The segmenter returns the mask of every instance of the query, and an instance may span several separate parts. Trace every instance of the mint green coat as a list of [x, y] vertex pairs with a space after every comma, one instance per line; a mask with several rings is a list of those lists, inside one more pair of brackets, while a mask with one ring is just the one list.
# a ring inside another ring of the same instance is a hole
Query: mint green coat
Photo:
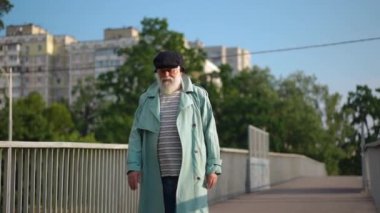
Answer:
[[[179, 177], [177, 191], [177, 213], [204, 212], [208, 212], [207, 195], [207, 190], [205, 187], [205, 175], [212, 173], [221, 174], [221, 162], [218, 137], [212, 110], [210, 102], [206, 91], [198, 86], [193, 85], [189, 77], [183, 74], [182, 79], [182, 91], [179, 106], [179, 111], [177, 119], [177, 125], [182, 147], [182, 164]], [[142, 175], [140, 187], [140, 198], [139, 213], [164, 213], [163, 194], [157, 149], [160, 126], [160, 111], [159, 88], [158, 84], [154, 82], [140, 98], [129, 140], [128, 156], [127, 159], [128, 171], [140, 171]]]

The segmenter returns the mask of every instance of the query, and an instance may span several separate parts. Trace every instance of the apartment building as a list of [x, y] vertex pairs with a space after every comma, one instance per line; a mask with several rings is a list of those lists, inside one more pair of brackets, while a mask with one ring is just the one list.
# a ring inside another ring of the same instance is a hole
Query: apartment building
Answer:
[[[125, 57], [117, 55], [117, 49], [135, 45], [138, 41], [138, 31], [130, 27], [126, 28], [106, 29], [104, 32], [104, 40], [79, 42], [75, 38], [65, 35], [52, 35], [41, 27], [33, 24], [26, 24], [24, 25], [13, 25], [6, 27], [6, 37], [0, 37], [0, 67], [2, 68], [0, 82], [0, 90], [7, 90], [9, 83], [8, 71], [12, 68], [13, 97], [14, 99], [25, 96], [34, 91], [39, 92], [47, 103], [64, 100], [72, 102], [72, 90], [77, 84], [79, 80], [91, 76], [96, 77], [100, 74], [115, 69], [124, 63]], [[4, 102], [4, 96], [0, 94], [0, 104]]]
[[69, 70], [68, 68], [69, 81], [68, 100], [70, 105], [75, 100], [75, 96], [72, 95], [72, 90], [78, 83], [81, 79], [85, 79], [89, 77], [97, 77], [101, 74], [115, 69], [123, 64], [126, 60], [125, 56], [116, 54], [119, 49], [129, 47], [137, 44], [139, 37], [138, 31], [134, 28], [128, 27], [130, 28], [106, 29], [104, 32], [104, 40], [96, 41], [88, 41], [80, 42], [67, 46], [66, 48], [69, 55]]
[[222, 64], [228, 64], [232, 67], [233, 71], [233, 74], [236, 74], [241, 71], [245, 69], [250, 68], [252, 67], [251, 60], [251, 56], [248, 50], [243, 49], [238, 47], [213, 46], [205, 46], [203, 48], [207, 54], [207, 58], [212, 62], [218, 66]]
[[[48, 103], [55, 100], [55, 89], [51, 82], [54, 76], [60, 78], [65, 62], [64, 46], [77, 41], [69, 36], [60, 36], [56, 37], [49, 33], [41, 27], [33, 24], [26, 24], [24, 25], [11, 25], [6, 28], [6, 36], [0, 38], [0, 65], [3, 75], [8, 75], [7, 73], [11, 68], [13, 73], [12, 77], [13, 81], [13, 98], [17, 98], [25, 96], [34, 91], [39, 92]], [[0, 82], [0, 89], [7, 89], [9, 80], [2, 79]], [[52, 70], [58, 71], [53, 74]], [[0, 97], [3, 101], [5, 97]]]

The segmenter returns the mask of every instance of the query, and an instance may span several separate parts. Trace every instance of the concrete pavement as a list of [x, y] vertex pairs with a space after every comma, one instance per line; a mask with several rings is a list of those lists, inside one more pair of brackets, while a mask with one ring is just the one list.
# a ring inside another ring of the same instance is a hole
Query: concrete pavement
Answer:
[[338, 176], [336, 177], [315, 177], [299, 178], [273, 187], [269, 190], [239, 196], [233, 199], [218, 203], [210, 207], [210, 213], [301, 213], [376, 213], [376, 209], [373, 201], [371, 197], [362, 191], [362, 181], [361, 177], [349, 176]]

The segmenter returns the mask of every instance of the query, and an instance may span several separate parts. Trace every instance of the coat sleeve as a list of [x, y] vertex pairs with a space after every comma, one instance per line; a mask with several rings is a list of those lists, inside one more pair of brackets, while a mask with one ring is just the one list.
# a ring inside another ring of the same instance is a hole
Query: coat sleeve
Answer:
[[141, 110], [142, 98], [140, 98], [139, 105], [135, 113], [133, 123], [129, 137], [129, 141], [127, 159], [127, 169], [128, 173], [131, 171], [141, 171], [142, 159], [142, 141], [141, 132], [142, 131], [137, 128], [139, 120]]
[[201, 104], [202, 118], [203, 128], [203, 132], [206, 145], [207, 155], [206, 174], [216, 173], [217, 174], [222, 174], [222, 161], [220, 158], [220, 151], [218, 135], [216, 127], [215, 119], [213, 113], [212, 107], [206, 91], [202, 89], [202, 93]]

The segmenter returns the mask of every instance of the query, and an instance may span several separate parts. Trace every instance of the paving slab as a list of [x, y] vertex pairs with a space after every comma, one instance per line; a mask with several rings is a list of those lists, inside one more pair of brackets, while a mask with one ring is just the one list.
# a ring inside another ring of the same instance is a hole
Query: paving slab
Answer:
[[376, 213], [375, 205], [371, 197], [366, 193], [362, 191], [362, 181], [361, 177], [353, 176], [332, 176], [327, 177], [308, 177], [295, 179], [291, 181], [271, 187], [269, 190], [242, 195], [226, 201], [212, 205], [210, 208], [211, 213], [290, 213]]

